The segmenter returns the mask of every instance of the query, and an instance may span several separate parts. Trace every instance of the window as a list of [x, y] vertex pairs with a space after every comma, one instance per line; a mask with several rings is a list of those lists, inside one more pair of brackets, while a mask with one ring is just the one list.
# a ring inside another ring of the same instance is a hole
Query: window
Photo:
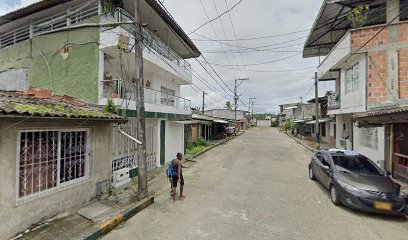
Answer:
[[378, 150], [378, 128], [370, 127], [372, 128], [360, 128], [360, 143], [361, 145], [371, 149]]
[[346, 89], [345, 87], [346, 93], [354, 92], [352, 91], [358, 90], [359, 86], [359, 62], [358, 62], [353, 65], [353, 66], [346, 70]]
[[18, 198], [23, 198], [38, 195], [42, 193], [56, 188], [64, 184], [72, 183], [74, 180], [85, 179], [88, 175], [88, 154], [89, 150], [88, 137], [88, 130], [66, 130], [56, 131], [22, 131], [19, 133], [18, 186]]
[[342, 125], [342, 131], [347, 131], [348, 129], [347, 122], [343, 122]]
[[175, 90], [162, 86], [161, 87], [161, 104], [170, 106], [174, 106], [175, 100]]
[[338, 155], [332, 155], [333, 160], [334, 164], [339, 171], [358, 174], [371, 175], [382, 175], [382, 174], [378, 167], [370, 160], [364, 156], [360, 155], [347, 155], [342, 154]]

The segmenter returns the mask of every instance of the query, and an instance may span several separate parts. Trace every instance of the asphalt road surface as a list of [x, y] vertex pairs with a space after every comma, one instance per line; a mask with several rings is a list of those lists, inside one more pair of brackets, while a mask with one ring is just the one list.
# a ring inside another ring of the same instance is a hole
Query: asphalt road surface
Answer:
[[140, 213], [103, 238], [104, 240], [131, 239], [262, 239], [339, 239], [343, 240], [354, 239], [367, 239], [408, 240], [408, 219], [366, 214], [335, 206], [331, 203], [328, 193], [318, 183], [309, 180], [307, 168], [312, 153], [284, 134], [272, 128], [254, 128], [237, 138], [202, 155], [194, 166], [185, 171], [185, 191], [186, 199], [173, 203], [167, 191], [156, 198], [156, 203]]

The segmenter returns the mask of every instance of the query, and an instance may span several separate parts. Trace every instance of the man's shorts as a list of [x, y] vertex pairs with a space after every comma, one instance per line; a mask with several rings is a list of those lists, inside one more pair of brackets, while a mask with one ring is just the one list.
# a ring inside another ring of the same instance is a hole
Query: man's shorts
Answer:
[[[178, 180], [179, 180], [177, 176], [176, 177], [172, 177], [172, 182], [173, 180], [172, 187], [176, 188], [177, 186]], [[181, 174], [181, 181], [180, 186], [184, 186], [184, 181], [183, 174]]]

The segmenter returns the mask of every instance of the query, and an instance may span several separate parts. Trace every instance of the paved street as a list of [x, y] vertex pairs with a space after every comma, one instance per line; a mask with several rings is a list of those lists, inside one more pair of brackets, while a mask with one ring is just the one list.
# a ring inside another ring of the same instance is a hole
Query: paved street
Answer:
[[343, 207], [336, 207], [330, 201], [328, 194], [319, 184], [308, 179], [307, 168], [311, 153], [292, 139], [272, 128], [257, 128], [250, 130], [241, 136], [201, 156], [197, 164], [185, 171], [185, 191], [187, 199], [173, 203], [167, 191], [156, 199], [156, 203], [136, 216], [103, 238], [104, 240], [131, 239], [278, 239], [389, 239], [408, 239], [408, 221], [404, 219], [379, 216], [353, 212]]

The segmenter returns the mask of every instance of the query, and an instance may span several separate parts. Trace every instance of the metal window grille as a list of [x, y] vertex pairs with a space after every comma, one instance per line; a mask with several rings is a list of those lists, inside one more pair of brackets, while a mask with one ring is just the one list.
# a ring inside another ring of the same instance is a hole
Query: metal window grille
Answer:
[[84, 179], [88, 176], [89, 154], [89, 130], [74, 130], [64, 131], [53, 130], [49, 131], [45, 130], [43, 131], [22, 131], [19, 133], [18, 176], [18, 198], [24, 198], [42, 194], [47, 191], [57, 188], [63, 184], [67, 184], [76, 180]]
[[[137, 167], [136, 143], [121, 134], [114, 128], [113, 137], [113, 151], [112, 170], [113, 172], [124, 168], [128, 168], [132, 169]], [[136, 130], [137, 122], [136, 118], [128, 117], [129, 121], [125, 124], [121, 125], [121, 126], [124, 131], [132, 136], [136, 136]]]

